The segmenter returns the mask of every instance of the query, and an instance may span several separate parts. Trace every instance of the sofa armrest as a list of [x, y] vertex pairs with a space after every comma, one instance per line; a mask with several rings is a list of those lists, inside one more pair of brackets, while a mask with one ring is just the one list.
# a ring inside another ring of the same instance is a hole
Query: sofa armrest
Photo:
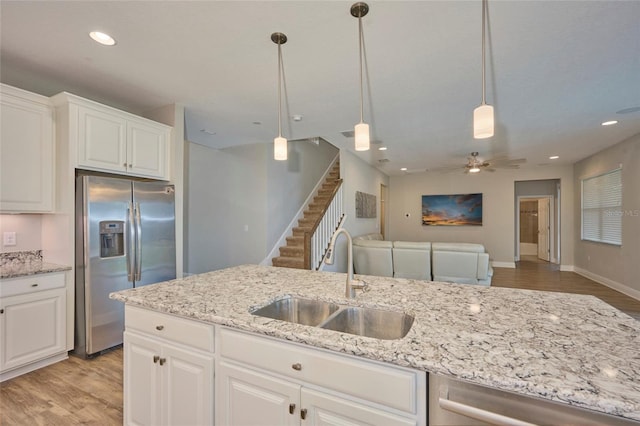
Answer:
[[493, 271], [490, 265], [489, 257], [489, 253], [478, 253], [477, 266], [477, 279], [481, 280], [485, 280], [489, 277], [493, 275]]

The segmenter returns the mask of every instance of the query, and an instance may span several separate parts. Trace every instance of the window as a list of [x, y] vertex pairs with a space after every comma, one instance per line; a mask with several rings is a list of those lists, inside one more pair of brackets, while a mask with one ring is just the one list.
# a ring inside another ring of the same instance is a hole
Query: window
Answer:
[[586, 240], [618, 245], [622, 245], [622, 169], [617, 169], [609, 172], [582, 180], [582, 240]]

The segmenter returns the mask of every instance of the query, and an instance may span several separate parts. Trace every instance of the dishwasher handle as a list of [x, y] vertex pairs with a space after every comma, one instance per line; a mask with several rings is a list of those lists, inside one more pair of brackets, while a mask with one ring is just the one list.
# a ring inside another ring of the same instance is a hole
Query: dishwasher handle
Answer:
[[499, 426], [538, 426], [535, 424], [531, 423], [475, 407], [448, 399], [448, 391], [443, 389], [438, 400], [440, 407], [445, 410], [494, 425]]

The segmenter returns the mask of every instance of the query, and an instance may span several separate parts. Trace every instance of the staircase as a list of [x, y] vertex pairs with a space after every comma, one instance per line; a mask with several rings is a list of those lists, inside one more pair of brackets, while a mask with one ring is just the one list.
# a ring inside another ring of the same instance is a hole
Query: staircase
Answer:
[[272, 259], [273, 266], [301, 269], [311, 269], [310, 261], [311, 257], [310, 241], [320, 222], [333, 200], [336, 193], [342, 182], [340, 178], [340, 165], [338, 159], [312, 201], [304, 212], [304, 217], [298, 220], [298, 225], [292, 229], [292, 235], [286, 238], [287, 245], [279, 248], [280, 256], [276, 257]]

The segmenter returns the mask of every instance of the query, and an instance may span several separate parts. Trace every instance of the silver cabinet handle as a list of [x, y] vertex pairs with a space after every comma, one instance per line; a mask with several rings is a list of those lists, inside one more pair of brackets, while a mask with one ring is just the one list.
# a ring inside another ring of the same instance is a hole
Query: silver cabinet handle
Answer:
[[302, 420], [306, 419], [307, 411], [307, 409], [301, 409], [300, 411], [300, 415]]
[[163, 325], [157, 325], [156, 328], [156, 330], [161, 331], [165, 328], [164, 327]]
[[446, 398], [440, 397], [439, 400], [439, 405], [442, 409], [485, 422], [491, 425], [502, 426], [538, 426], [534, 424], [496, 413], [461, 403], [450, 400]]
[[292, 365], [292, 369], [297, 370], [295, 371], [300, 371], [302, 369], [302, 365], [300, 363], [296, 363]]
[[159, 361], [160, 357], [158, 355], [154, 355], [153, 358], [153, 362], [156, 363]]
[[165, 364], [166, 362], [166, 358], [161, 358], [160, 357], [159, 362], [161, 366]]
[[135, 239], [134, 241], [135, 230], [133, 204], [129, 201], [127, 211], [127, 233], [126, 237], [127, 243], [127, 251], [126, 255], [127, 271], [128, 281], [132, 282], [134, 281], [135, 255]]
[[38, 283], [35, 283], [30, 286], [32, 287], [37, 287], [38, 285]]
[[291, 403], [289, 405], [289, 412], [290, 414], [294, 414], [296, 405], [297, 404]]

